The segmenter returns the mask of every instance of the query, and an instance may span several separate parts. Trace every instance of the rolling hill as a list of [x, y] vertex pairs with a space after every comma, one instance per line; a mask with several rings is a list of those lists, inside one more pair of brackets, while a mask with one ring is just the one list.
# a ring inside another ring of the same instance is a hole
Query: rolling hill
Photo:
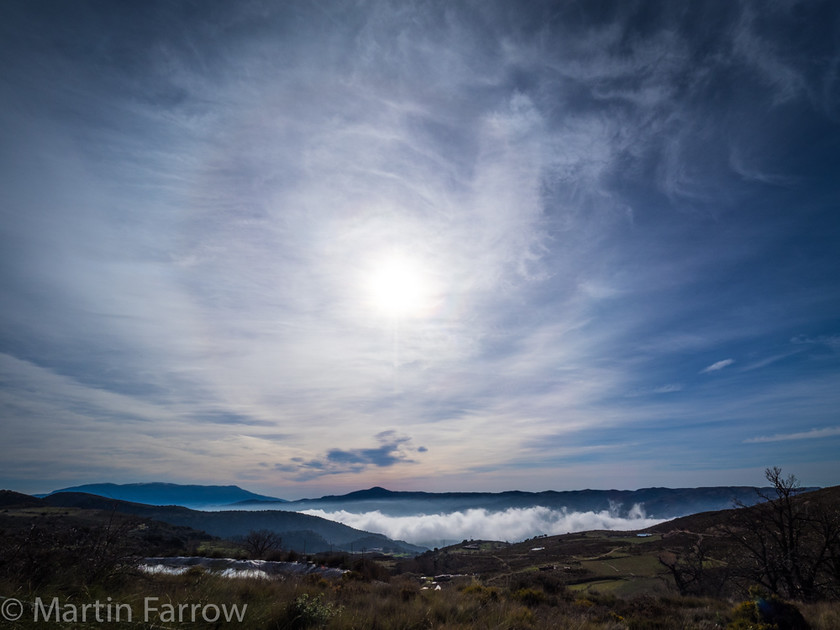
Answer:
[[201, 508], [222, 506], [245, 501], [260, 501], [283, 504], [284, 500], [250, 492], [234, 485], [219, 486], [215, 485], [186, 485], [154, 482], [150, 483], [116, 484], [110, 483], [89, 484], [65, 488], [53, 491], [50, 495], [61, 493], [86, 493], [114, 499], [152, 505], [178, 505], [186, 507]]
[[[400, 563], [399, 570], [429, 575], [474, 575], [489, 585], [501, 585], [530, 580], [536, 583], [558, 583], [573, 591], [593, 591], [623, 595], [672, 593], [675, 589], [673, 574], [660, 559], [672, 562], [682, 555], [677, 569], [704, 572], [703, 579], [690, 586], [689, 592], [715, 596], [730, 595], [737, 591], [743, 551], [727, 532], [729, 528], [756, 518], [761, 505], [704, 512], [667, 521], [643, 530], [631, 531], [592, 531], [534, 538], [516, 543], [480, 540], [471, 540], [425, 553]], [[834, 527], [830, 540], [835, 560], [840, 553], [839, 534], [840, 485], [799, 494], [792, 505], [815, 518], [819, 514], [829, 515], [825, 523]], [[704, 556], [694, 568], [688, 561], [701, 543]], [[739, 586], [754, 584], [748, 580]]]
[[158, 506], [118, 500], [85, 493], [62, 492], [49, 495], [42, 499], [44, 505], [115, 511], [122, 514], [129, 514], [159, 521], [173, 525], [189, 527], [222, 538], [235, 539], [247, 535], [250, 531], [265, 529], [273, 531], [281, 536], [283, 548], [308, 553], [335, 550], [356, 551], [375, 549], [393, 553], [412, 554], [423, 552], [425, 548], [400, 541], [394, 541], [382, 535], [354, 529], [336, 522], [295, 512], [276, 510], [252, 511], [230, 510], [206, 512], [179, 506]]

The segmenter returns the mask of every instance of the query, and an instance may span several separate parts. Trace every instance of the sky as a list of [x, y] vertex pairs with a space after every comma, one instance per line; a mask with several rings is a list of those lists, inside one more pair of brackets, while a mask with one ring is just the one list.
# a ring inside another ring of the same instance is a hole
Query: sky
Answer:
[[80, 483], [157, 481], [236, 485], [289, 500], [379, 486], [395, 490], [468, 491], [761, 485], [766, 467], [780, 466], [809, 486], [840, 484], [840, 9], [836, 2], [416, 1], [8, 1], [0, 4], [0, 484], [22, 492], [43, 492]]

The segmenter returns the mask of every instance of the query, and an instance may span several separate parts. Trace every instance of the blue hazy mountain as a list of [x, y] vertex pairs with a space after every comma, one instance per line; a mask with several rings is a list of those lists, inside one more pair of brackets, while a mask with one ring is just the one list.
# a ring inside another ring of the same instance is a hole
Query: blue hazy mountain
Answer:
[[283, 499], [257, 494], [233, 485], [222, 486], [212, 485], [185, 485], [170, 483], [154, 483], [115, 484], [111, 483], [88, 484], [56, 490], [44, 496], [49, 496], [60, 493], [73, 492], [86, 493], [108, 498], [150, 505], [177, 505], [187, 507], [205, 507], [224, 506], [241, 502], [259, 502], [263, 504], [286, 503]]
[[394, 491], [379, 487], [342, 494], [290, 501], [254, 493], [235, 486], [183, 485], [168, 483], [147, 483], [121, 484], [103, 483], [64, 488], [45, 496], [68, 492], [78, 492], [149, 505], [175, 505], [194, 508], [223, 508], [229, 510], [270, 510], [301, 511], [311, 509], [330, 511], [343, 510], [355, 513], [378, 511], [388, 516], [446, 513], [475, 509], [501, 511], [513, 508], [543, 507], [572, 512], [600, 512], [607, 509], [616, 516], [626, 517], [636, 504], [642, 507], [649, 518], [667, 519], [703, 512], [731, 508], [735, 502], [749, 506], [760, 501], [759, 488], [748, 486], [732, 486], [685, 488], [652, 487], [635, 490], [592, 490], [558, 491], [448, 492]]

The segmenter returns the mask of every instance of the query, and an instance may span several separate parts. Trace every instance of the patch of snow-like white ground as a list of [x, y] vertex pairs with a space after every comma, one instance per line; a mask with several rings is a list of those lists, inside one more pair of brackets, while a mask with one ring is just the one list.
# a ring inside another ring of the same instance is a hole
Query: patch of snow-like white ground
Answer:
[[152, 574], [170, 574], [179, 575], [184, 573], [193, 567], [198, 566], [223, 577], [250, 578], [267, 578], [277, 575], [301, 575], [316, 573], [323, 575], [338, 576], [344, 573], [342, 569], [329, 568], [307, 563], [293, 562], [284, 562], [257, 560], [240, 560], [225, 558], [182, 557], [158, 557], [154, 558], [145, 558], [139, 566], [140, 571]]

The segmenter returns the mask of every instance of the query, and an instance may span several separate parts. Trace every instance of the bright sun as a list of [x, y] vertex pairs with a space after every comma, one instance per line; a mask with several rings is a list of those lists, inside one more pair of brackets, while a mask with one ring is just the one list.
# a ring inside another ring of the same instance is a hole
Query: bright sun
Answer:
[[369, 275], [368, 292], [371, 305], [375, 310], [388, 317], [397, 318], [422, 317], [432, 308], [433, 297], [432, 285], [427, 273], [416, 260], [401, 254], [392, 254], [382, 258], [373, 267]]

